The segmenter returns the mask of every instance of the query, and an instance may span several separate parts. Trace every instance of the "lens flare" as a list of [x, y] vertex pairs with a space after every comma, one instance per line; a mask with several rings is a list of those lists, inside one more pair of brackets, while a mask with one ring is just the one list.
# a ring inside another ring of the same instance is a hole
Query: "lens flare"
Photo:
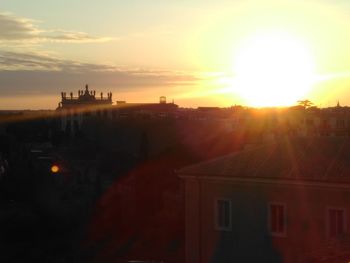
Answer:
[[54, 173], [58, 173], [60, 169], [59, 166], [55, 165], [52, 165], [51, 168], [51, 172]]

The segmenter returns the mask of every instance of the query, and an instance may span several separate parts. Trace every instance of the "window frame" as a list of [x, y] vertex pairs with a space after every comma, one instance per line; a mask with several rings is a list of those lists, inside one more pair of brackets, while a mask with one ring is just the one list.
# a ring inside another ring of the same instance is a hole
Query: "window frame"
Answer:
[[[269, 202], [267, 211], [268, 213], [268, 220], [267, 222], [268, 232], [270, 236], [279, 237], [287, 237], [287, 207], [286, 203], [282, 202]], [[283, 222], [283, 231], [279, 232], [272, 231], [272, 219], [271, 210], [272, 206], [282, 206], [283, 210], [283, 217], [284, 215]]]
[[[214, 226], [215, 230], [222, 231], [232, 231], [232, 203], [231, 199], [223, 197], [219, 197], [214, 199]], [[226, 226], [221, 226], [219, 223], [219, 209], [218, 205], [219, 201], [221, 201], [228, 202], [228, 206], [229, 212], [228, 210], [229, 220], [229, 224]]]
[[[333, 206], [327, 206], [326, 209], [326, 234], [327, 238], [336, 238], [343, 234], [346, 234], [347, 230], [347, 210], [345, 207]], [[336, 236], [331, 236], [330, 230], [331, 232], [330, 221], [330, 210], [339, 210], [343, 211], [343, 233], [339, 234], [334, 235]]]

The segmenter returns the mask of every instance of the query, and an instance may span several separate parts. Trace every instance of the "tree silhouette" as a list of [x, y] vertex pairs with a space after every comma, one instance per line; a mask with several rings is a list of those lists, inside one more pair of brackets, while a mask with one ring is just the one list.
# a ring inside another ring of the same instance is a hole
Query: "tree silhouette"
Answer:
[[310, 107], [314, 105], [314, 103], [307, 99], [305, 100], [300, 100], [298, 101], [298, 105], [303, 106], [305, 108], [306, 108]]

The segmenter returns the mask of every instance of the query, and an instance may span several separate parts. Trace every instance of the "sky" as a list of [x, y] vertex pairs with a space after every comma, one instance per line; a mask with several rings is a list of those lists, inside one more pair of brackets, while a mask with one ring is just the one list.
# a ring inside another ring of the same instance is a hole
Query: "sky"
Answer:
[[91, 0], [30, 0], [0, 0], [0, 109], [55, 109], [60, 99], [60, 91], [76, 93], [87, 84], [98, 92], [113, 92], [113, 100], [124, 100], [132, 102], [157, 102], [160, 96], [164, 96], [183, 107], [244, 105], [253, 106], [283, 106], [296, 104], [297, 100], [308, 99], [321, 107], [334, 106], [339, 99], [341, 105], [350, 105], [350, 2], [337, 0], [329, 1], [284, 1], [172, 0], [130, 0], [126, 1], [112, 0], [95, 1]]

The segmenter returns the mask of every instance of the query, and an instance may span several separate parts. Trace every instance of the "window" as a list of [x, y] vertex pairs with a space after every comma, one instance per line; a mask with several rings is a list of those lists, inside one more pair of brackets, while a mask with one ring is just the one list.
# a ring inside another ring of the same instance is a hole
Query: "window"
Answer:
[[345, 233], [345, 209], [341, 208], [328, 208], [327, 211], [327, 221], [328, 233], [329, 237], [336, 237], [340, 235]]
[[286, 234], [286, 205], [281, 203], [270, 203], [269, 205], [268, 218], [268, 226], [270, 234], [276, 236], [285, 236]]
[[322, 126], [325, 127], [329, 127], [329, 121], [326, 119], [322, 119]]
[[306, 125], [311, 126], [314, 124], [314, 120], [312, 119], [306, 119], [305, 122]]
[[215, 203], [215, 228], [218, 230], [226, 231], [230, 231], [232, 227], [231, 218], [231, 200], [227, 199], [217, 199]]
[[345, 120], [341, 119], [337, 119], [336, 122], [336, 127], [339, 128], [344, 128], [345, 126]]

